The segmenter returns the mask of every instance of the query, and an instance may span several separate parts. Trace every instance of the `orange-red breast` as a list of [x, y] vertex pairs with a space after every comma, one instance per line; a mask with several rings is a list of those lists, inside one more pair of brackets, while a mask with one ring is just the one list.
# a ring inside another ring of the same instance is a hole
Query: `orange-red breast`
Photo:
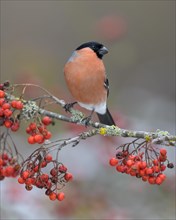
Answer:
[[109, 125], [116, 125], [107, 107], [107, 99], [109, 91], [109, 85], [108, 80], [106, 76], [105, 66], [102, 60], [103, 56], [108, 52], [107, 48], [103, 45], [99, 43], [95, 42], [88, 42], [79, 46], [72, 54], [65, 65], [64, 70], [65, 78], [69, 91], [80, 106], [92, 111], [96, 112], [101, 123]]

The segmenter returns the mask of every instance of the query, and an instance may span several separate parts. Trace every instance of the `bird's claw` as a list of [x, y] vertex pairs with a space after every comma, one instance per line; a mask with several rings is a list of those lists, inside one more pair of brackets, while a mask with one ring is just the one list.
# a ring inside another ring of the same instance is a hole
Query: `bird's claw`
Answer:
[[70, 112], [70, 109], [74, 107], [73, 106], [78, 102], [74, 102], [70, 103], [66, 103], [63, 108], [64, 108], [66, 112]]
[[87, 127], [88, 126], [91, 119], [91, 115], [89, 116], [84, 118], [81, 120], [85, 123], [85, 127]]

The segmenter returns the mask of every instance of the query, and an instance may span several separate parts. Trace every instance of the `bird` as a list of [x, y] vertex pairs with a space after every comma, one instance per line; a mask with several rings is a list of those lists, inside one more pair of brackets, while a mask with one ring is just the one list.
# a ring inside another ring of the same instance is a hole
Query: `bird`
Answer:
[[78, 103], [82, 107], [86, 109], [91, 111], [91, 113], [87, 118], [87, 122], [89, 122], [94, 112], [96, 112], [98, 116], [100, 123], [111, 126], [111, 125], [115, 125], [113, 118], [110, 113], [107, 106], [107, 100], [109, 93], [109, 82], [106, 73], [105, 67], [102, 59], [104, 55], [108, 53], [108, 49], [102, 44], [95, 41], [91, 41], [82, 44], [75, 49], [70, 57], [66, 63], [64, 67], [64, 74], [67, 87], [76, 102], [70, 103], [71, 104], [66, 106], [72, 107], [75, 103]]

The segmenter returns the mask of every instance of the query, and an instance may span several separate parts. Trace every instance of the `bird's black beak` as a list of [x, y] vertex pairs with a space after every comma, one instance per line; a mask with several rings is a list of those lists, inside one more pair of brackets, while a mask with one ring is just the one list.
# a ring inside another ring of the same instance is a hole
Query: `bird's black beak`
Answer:
[[103, 56], [104, 55], [108, 53], [108, 49], [104, 46], [100, 49], [99, 49], [98, 53]]

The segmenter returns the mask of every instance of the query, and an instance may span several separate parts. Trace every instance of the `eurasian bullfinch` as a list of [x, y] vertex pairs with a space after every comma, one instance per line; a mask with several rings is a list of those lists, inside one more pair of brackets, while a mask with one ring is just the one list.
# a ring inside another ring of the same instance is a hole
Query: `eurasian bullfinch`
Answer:
[[106, 75], [105, 67], [102, 60], [103, 56], [108, 53], [107, 48], [103, 45], [97, 42], [88, 42], [83, 44], [76, 48], [76, 49], [66, 63], [64, 68], [64, 72], [66, 83], [70, 92], [74, 98], [80, 106], [92, 111], [90, 117], [94, 111], [97, 113], [100, 122], [107, 125], [116, 125], [107, 107], [107, 99], [109, 92], [109, 84]]

